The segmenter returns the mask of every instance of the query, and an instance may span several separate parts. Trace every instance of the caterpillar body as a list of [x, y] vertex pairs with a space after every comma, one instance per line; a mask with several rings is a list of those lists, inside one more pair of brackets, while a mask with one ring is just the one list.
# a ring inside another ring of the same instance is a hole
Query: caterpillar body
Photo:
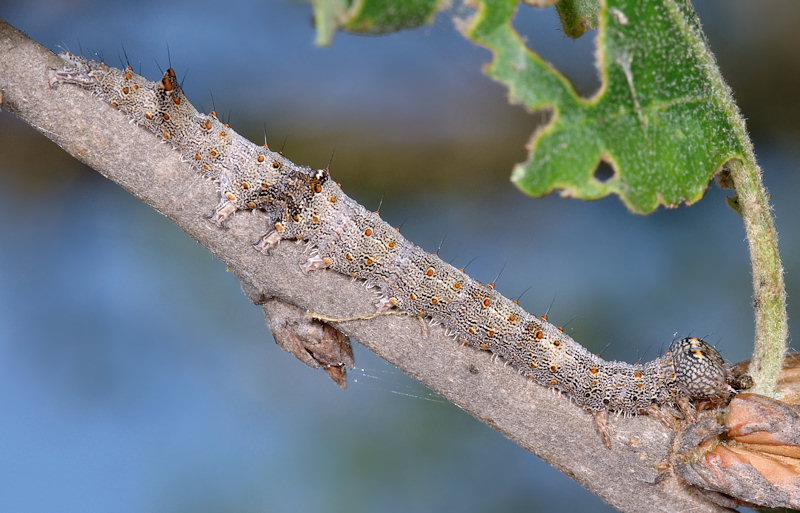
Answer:
[[133, 121], [172, 145], [194, 168], [213, 181], [221, 197], [211, 219], [220, 226], [238, 210], [262, 209], [269, 218], [269, 231], [256, 246], [265, 253], [284, 239], [302, 239], [314, 247], [310, 257], [302, 266], [306, 271], [327, 268], [365, 281], [379, 290], [378, 310], [394, 309], [428, 318], [444, 326], [455, 339], [468, 345], [495, 353], [538, 384], [565, 392], [582, 408], [597, 415], [612, 412], [634, 415], [651, 412], [653, 407], [680, 405], [683, 400], [721, 399], [732, 394], [730, 370], [716, 349], [696, 337], [675, 340], [664, 355], [644, 364], [607, 361], [589, 352], [557, 327], [529, 313], [494, 290], [406, 240], [397, 230], [344, 194], [326, 169], [317, 170], [297, 165], [270, 148], [255, 145], [218, 120], [214, 112], [202, 114], [186, 99], [172, 69], [167, 70], [160, 81], [152, 82], [133, 72], [131, 68], [118, 69], [64, 52], [64, 67], [50, 71], [50, 85], [73, 84], [87, 89], [128, 116]]

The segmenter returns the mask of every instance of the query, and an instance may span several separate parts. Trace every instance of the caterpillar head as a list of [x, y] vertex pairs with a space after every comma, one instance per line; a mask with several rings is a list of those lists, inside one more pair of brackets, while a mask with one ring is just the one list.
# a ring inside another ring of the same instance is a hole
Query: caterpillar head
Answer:
[[694, 337], [690, 337], [673, 342], [669, 350], [672, 357], [677, 383], [682, 390], [692, 399], [718, 399], [727, 397], [734, 391], [729, 384], [732, 378], [728, 367], [721, 356], [714, 347], [702, 340]]

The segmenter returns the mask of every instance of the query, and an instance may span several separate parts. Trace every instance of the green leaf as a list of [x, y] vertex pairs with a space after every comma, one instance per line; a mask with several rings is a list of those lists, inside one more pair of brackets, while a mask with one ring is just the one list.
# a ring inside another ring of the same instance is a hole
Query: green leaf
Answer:
[[555, 4], [557, 12], [561, 20], [564, 31], [570, 38], [578, 38], [589, 29], [596, 28], [598, 20], [597, 16], [600, 9], [600, 0], [561, 0]]
[[[614, 193], [635, 213], [649, 213], [662, 204], [672, 208], [683, 202], [690, 204], [701, 198], [713, 174], [729, 159], [742, 156], [746, 149], [742, 146], [727, 86], [722, 81], [691, 6], [682, 0], [608, 0], [598, 14], [598, 50], [602, 87], [592, 99], [579, 98], [566, 78], [527, 47], [511, 25], [517, 0], [480, 0], [479, 10], [466, 35], [495, 52], [486, 73], [508, 86], [511, 99], [531, 109], [551, 109], [553, 114], [549, 124], [535, 133], [529, 145], [529, 160], [513, 169], [512, 181], [527, 194], [541, 196], [558, 189], [565, 195], [583, 199], [598, 199]], [[607, 181], [594, 177], [598, 164], [605, 160], [615, 171]]]
[[317, 31], [317, 45], [329, 45], [337, 29], [360, 34], [382, 34], [417, 27], [431, 22], [436, 13], [446, 0], [312, 0]]

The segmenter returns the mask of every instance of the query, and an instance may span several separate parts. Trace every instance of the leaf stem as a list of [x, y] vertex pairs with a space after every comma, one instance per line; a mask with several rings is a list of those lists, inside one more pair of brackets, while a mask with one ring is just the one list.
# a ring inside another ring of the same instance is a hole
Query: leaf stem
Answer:
[[756, 383], [753, 392], [772, 397], [776, 396], [776, 386], [787, 349], [788, 328], [786, 310], [786, 296], [783, 278], [783, 269], [778, 250], [778, 238], [768, 200], [768, 195], [762, 183], [760, 168], [752, 161], [730, 160], [726, 166], [734, 185], [743, 219], [751, 257], [754, 290], [753, 301], [755, 313], [755, 338], [754, 351], [748, 372]]
[[[769, 196], [762, 182], [761, 170], [757, 165], [752, 143], [747, 132], [745, 122], [710, 50], [700, 27], [700, 23], [693, 10], [676, 0], [665, 0], [665, 4], [676, 20], [686, 20], [697, 35], [695, 50], [702, 58], [710, 84], [715, 92], [713, 96], [725, 113], [733, 129], [729, 136], [737, 140], [740, 147], [739, 156], [730, 158], [723, 166], [723, 171], [730, 177], [736, 196], [737, 208], [743, 219], [751, 260], [754, 293], [753, 300], [755, 319], [754, 351], [748, 371], [755, 384], [752, 392], [772, 397], [776, 397], [776, 386], [788, 346], [788, 326], [786, 308], [786, 295], [783, 277], [783, 269], [778, 250], [778, 238], [769, 202]], [[685, 8], [687, 16], [679, 15]]]

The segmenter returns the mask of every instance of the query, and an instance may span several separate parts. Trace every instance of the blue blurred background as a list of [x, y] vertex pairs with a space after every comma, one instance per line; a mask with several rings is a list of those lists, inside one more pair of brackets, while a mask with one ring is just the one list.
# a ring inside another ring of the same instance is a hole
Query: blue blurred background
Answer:
[[[0, 114], [0, 434], [0, 512], [211, 512], [322, 511], [339, 512], [604, 510], [607, 506], [563, 475], [358, 346], [348, 391], [338, 390], [322, 372], [306, 368], [273, 345], [259, 309], [248, 302], [224, 266], [164, 218], [79, 163], [7, 113]], [[524, 146], [539, 118], [507, 104], [504, 89], [480, 73], [490, 54], [460, 37], [447, 13], [429, 27], [379, 38], [338, 34], [330, 48], [315, 48], [310, 6], [292, 2], [125, 2], [28, 0], [0, 5], [0, 15], [51, 49], [68, 48], [120, 65], [123, 45], [135, 68], [153, 79], [170, 62], [185, 79], [186, 93], [200, 110], [215, 109], [239, 131], [261, 142], [265, 123], [270, 142], [298, 162], [324, 167], [334, 151], [333, 174], [349, 194], [368, 206], [377, 207], [413, 241], [440, 254], [484, 282], [498, 278], [498, 289], [512, 298], [535, 285], [520, 301], [530, 312], [544, 313], [592, 350], [614, 359], [651, 359], [678, 334], [707, 337], [732, 362], [749, 357], [753, 332], [749, 262], [742, 224], [714, 186], [699, 204], [642, 217], [629, 214], [615, 197], [591, 203], [557, 198], [526, 199], [507, 182], [511, 166], [525, 158]], [[800, 293], [798, 137], [799, 5], [790, 0], [752, 1], [702, 2], [698, 8], [719, 62], [749, 123], [776, 214], [790, 297]], [[522, 7], [515, 22], [531, 46], [564, 71], [584, 95], [594, 91], [593, 34], [574, 42], [561, 34], [554, 10]]]

